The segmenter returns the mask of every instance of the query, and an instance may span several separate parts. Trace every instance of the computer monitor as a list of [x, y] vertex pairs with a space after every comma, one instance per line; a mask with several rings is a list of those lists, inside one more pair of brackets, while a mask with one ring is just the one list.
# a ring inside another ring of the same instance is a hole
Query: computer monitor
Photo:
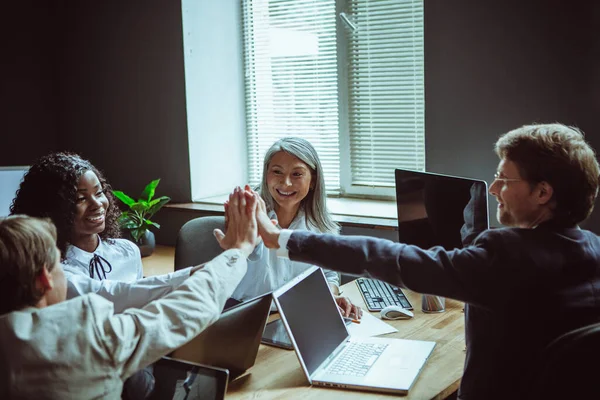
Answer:
[[9, 208], [16, 194], [17, 189], [18, 190], [23, 177], [30, 167], [26, 166], [7, 166], [5, 167], [0, 167], [0, 217], [7, 216], [9, 215]]
[[[441, 246], [447, 250], [463, 247], [461, 231], [465, 222], [465, 210], [469, 219], [476, 222], [477, 230], [489, 229], [489, 223], [487, 193], [487, 183], [481, 180], [433, 173], [400, 169], [395, 169], [396, 199], [398, 214], [398, 236], [399, 242], [418, 246], [426, 249], [436, 246]], [[470, 233], [463, 230], [463, 234]]]

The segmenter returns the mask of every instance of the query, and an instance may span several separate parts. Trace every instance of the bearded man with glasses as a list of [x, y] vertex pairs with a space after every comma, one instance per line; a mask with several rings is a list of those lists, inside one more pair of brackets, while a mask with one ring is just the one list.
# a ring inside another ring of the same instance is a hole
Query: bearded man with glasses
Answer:
[[[448, 251], [436, 246], [428, 250], [380, 239], [365, 237], [338, 236], [277, 229], [264, 212], [258, 213], [259, 231], [267, 247], [277, 248], [280, 255], [333, 270], [359, 275], [368, 273], [374, 277], [418, 292], [448, 297], [465, 302], [465, 323], [467, 350], [464, 372], [458, 395], [458, 399], [531, 399], [532, 381], [541, 365], [540, 356], [551, 341], [566, 332], [600, 321], [600, 240], [594, 233], [579, 229], [578, 224], [590, 216], [598, 191], [600, 169], [594, 152], [578, 129], [559, 124], [526, 125], [501, 136], [494, 147], [500, 159], [496, 176], [488, 191], [498, 200], [497, 218], [506, 228], [482, 231], [467, 247]], [[572, 395], [579, 388], [557, 381], [557, 385], [568, 387]], [[247, 196], [258, 196], [247, 189]]]

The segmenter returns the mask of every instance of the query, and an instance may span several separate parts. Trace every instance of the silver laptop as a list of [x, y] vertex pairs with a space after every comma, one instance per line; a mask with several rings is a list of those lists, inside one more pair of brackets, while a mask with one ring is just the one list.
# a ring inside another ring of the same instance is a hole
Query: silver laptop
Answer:
[[273, 296], [305, 375], [311, 384], [320, 386], [404, 394], [408, 393], [435, 346], [435, 342], [373, 337], [351, 337], [338, 310], [321, 269], [314, 266], [274, 292]]

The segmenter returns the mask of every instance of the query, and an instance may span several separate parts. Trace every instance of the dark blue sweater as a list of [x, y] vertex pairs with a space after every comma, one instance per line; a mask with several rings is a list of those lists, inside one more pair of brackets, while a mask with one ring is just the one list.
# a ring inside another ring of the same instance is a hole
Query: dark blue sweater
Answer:
[[600, 241], [594, 233], [576, 228], [563, 228], [544, 223], [534, 229], [505, 228], [485, 231], [476, 238], [473, 244], [462, 249], [447, 251], [439, 247], [424, 250], [417, 247], [369, 237], [322, 235], [306, 232], [294, 232], [287, 245], [291, 259], [357, 275], [368, 273], [381, 280], [422, 293], [436, 294], [465, 302], [465, 322], [467, 349], [465, 368], [458, 398], [465, 400], [507, 398], [513, 399], [526, 398], [541, 352], [551, 340], [572, 329], [600, 321]]

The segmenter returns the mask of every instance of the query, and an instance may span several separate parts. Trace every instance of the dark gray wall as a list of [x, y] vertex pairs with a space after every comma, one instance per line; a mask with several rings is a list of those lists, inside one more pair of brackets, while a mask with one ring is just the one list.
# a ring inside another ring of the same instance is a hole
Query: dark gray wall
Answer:
[[56, 149], [57, 134], [56, 83], [55, 57], [56, 33], [54, 22], [54, 9], [49, 2], [34, 3], [23, 1], [11, 1], [2, 3], [0, 33], [0, 166], [29, 165], [37, 158], [48, 152]]
[[100, 2], [88, 0], [39, 1], [7, 2], [3, 5], [2, 36], [2, 61], [0, 67], [1, 120], [0, 165], [24, 165], [51, 151], [68, 150], [80, 153], [104, 171], [114, 187], [136, 197], [151, 179], [162, 178], [157, 194], [171, 196], [175, 202], [191, 201], [183, 54], [181, 6], [180, 1], [146, 0], [109, 0]]
[[[493, 144], [499, 135], [524, 124], [555, 121], [578, 126], [587, 132], [589, 140], [598, 148], [598, 123], [593, 119], [592, 100], [591, 80], [597, 69], [596, 56], [592, 51], [598, 40], [598, 28], [594, 25], [593, 2], [576, 0], [570, 2], [547, 0], [484, 2], [473, 0], [425, 0], [425, 68], [426, 106], [425, 121], [427, 164], [428, 171], [475, 177], [490, 182], [498, 162], [493, 150]], [[495, 213], [496, 201], [490, 198], [491, 222], [497, 224]]]
[[[600, 122], [598, 118], [600, 114], [600, 2], [591, 2], [592, 9], [589, 13], [588, 18], [581, 23], [589, 29], [588, 38], [591, 42], [588, 57], [582, 57], [575, 60], [585, 70], [587, 89], [589, 96], [589, 102], [587, 106], [584, 110], [585, 114], [585, 130], [587, 138], [598, 154], [600, 151]], [[590, 218], [582, 224], [582, 227], [593, 231], [597, 234], [600, 234], [600, 206], [599, 201], [596, 201], [596, 208]]]
[[105, 172], [113, 186], [136, 197], [152, 179], [162, 178], [157, 194], [171, 196], [174, 202], [191, 201], [186, 113], [181, 6], [180, 1], [146, 0], [111, 1], [72, 0], [65, 3], [59, 53], [60, 80], [62, 92], [59, 146], [63, 149], [77, 151]]

